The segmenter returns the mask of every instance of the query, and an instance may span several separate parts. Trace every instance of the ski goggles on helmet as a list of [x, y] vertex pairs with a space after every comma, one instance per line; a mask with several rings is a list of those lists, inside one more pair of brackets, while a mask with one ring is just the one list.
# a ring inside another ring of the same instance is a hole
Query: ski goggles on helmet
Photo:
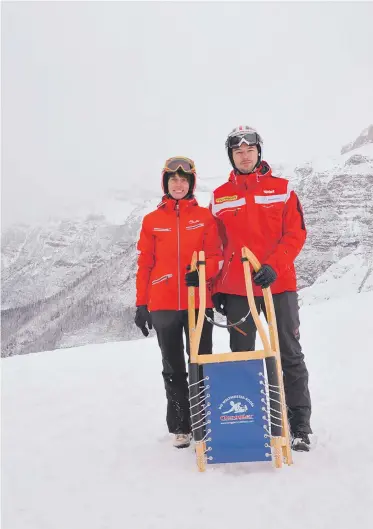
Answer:
[[227, 142], [227, 146], [230, 148], [236, 148], [240, 147], [244, 143], [250, 146], [254, 145], [258, 145], [261, 143], [261, 139], [258, 133], [254, 132], [247, 132], [245, 133], [237, 134], [237, 133], [233, 135], [228, 137]]
[[194, 161], [188, 158], [184, 157], [174, 157], [167, 160], [164, 167], [163, 171], [164, 173], [171, 172], [176, 172], [181, 169], [184, 173], [190, 174], [194, 174], [196, 171]]

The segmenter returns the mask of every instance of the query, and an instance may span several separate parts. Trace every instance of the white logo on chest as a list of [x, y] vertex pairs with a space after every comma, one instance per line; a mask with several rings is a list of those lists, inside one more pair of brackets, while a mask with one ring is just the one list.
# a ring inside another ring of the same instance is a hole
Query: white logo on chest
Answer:
[[273, 189], [271, 190], [264, 190], [262, 191], [266, 194], [272, 194], [276, 191]]

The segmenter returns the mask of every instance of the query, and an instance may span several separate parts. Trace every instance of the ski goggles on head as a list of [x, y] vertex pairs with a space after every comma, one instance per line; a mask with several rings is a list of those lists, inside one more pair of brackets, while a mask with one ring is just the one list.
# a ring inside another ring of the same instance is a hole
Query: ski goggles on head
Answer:
[[164, 173], [169, 172], [177, 172], [179, 169], [188, 174], [194, 174], [196, 170], [195, 167], [194, 161], [188, 158], [184, 157], [174, 157], [167, 160], [164, 167], [163, 171]]
[[260, 139], [259, 135], [255, 132], [245, 132], [247, 133], [238, 134], [228, 137], [228, 147], [231, 148], [236, 148], [240, 147], [243, 143], [245, 143], [250, 146], [255, 145], [259, 145], [260, 143]]

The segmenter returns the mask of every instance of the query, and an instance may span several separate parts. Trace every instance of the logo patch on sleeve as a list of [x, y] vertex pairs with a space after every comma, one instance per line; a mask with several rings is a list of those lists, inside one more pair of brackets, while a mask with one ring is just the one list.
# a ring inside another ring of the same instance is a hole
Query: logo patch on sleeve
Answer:
[[234, 201], [238, 199], [238, 195], [234, 195], [232, 196], [228, 196], [217, 198], [215, 201], [217, 204], [230, 201]]

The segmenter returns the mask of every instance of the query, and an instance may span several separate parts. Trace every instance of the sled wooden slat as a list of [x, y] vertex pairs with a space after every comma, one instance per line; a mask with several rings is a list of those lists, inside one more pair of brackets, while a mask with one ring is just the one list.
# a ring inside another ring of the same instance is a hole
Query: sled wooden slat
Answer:
[[[198, 363], [198, 356], [199, 347], [205, 315], [206, 307], [206, 285], [205, 262], [205, 255], [203, 251], [200, 251], [198, 255], [198, 262], [197, 261], [197, 252], [193, 253], [191, 265], [191, 271], [197, 270], [197, 264], [198, 264], [199, 280], [199, 313], [196, 323], [195, 312], [195, 287], [188, 287], [188, 316], [189, 332], [190, 354], [190, 363]], [[198, 470], [201, 472], [205, 471], [206, 467], [206, 445], [205, 441], [196, 442], [196, 457]]]
[[196, 445], [196, 454], [198, 470], [201, 472], [204, 472], [206, 468], [205, 454], [206, 448], [206, 444], [203, 440], [202, 442], [198, 442]]
[[[257, 308], [255, 303], [252, 285], [250, 270], [250, 264], [253, 254], [250, 255], [246, 253], [247, 248], [242, 248], [242, 257], [248, 259], [243, 262], [244, 272], [247, 294], [248, 303], [250, 308], [251, 314], [254, 320], [255, 324], [257, 328], [265, 351], [270, 353], [271, 349], [271, 346], [266, 333], [263, 325], [260, 319]], [[259, 263], [255, 257], [255, 264]], [[253, 269], [257, 272], [256, 268]], [[260, 263], [259, 266], [260, 269]]]
[[[196, 362], [195, 354], [195, 350], [192, 343], [194, 334], [196, 329], [195, 312], [194, 308], [195, 306], [195, 287], [188, 287], [188, 320], [189, 334], [190, 356], [192, 362]], [[195, 271], [197, 266], [197, 252], [194, 250], [191, 262], [191, 271]]]
[[[199, 312], [195, 329], [195, 332], [191, 333], [192, 346], [190, 352], [190, 362], [198, 362], [198, 353], [204, 320], [205, 316], [206, 306], [206, 282], [205, 263], [205, 253], [201, 250], [198, 255], [198, 260], [197, 264], [202, 263], [198, 266], [199, 276]], [[193, 310], [188, 310], [188, 319], [190, 312], [195, 313], [195, 304]]]
[[267, 352], [263, 350], [259, 350], [257, 351], [234, 352], [230, 353], [217, 353], [210, 355], [198, 355], [198, 363], [201, 364], [216, 363], [238, 361], [252, 360], [263, 359], [271, 356], [275, 356], [275, 352]]

